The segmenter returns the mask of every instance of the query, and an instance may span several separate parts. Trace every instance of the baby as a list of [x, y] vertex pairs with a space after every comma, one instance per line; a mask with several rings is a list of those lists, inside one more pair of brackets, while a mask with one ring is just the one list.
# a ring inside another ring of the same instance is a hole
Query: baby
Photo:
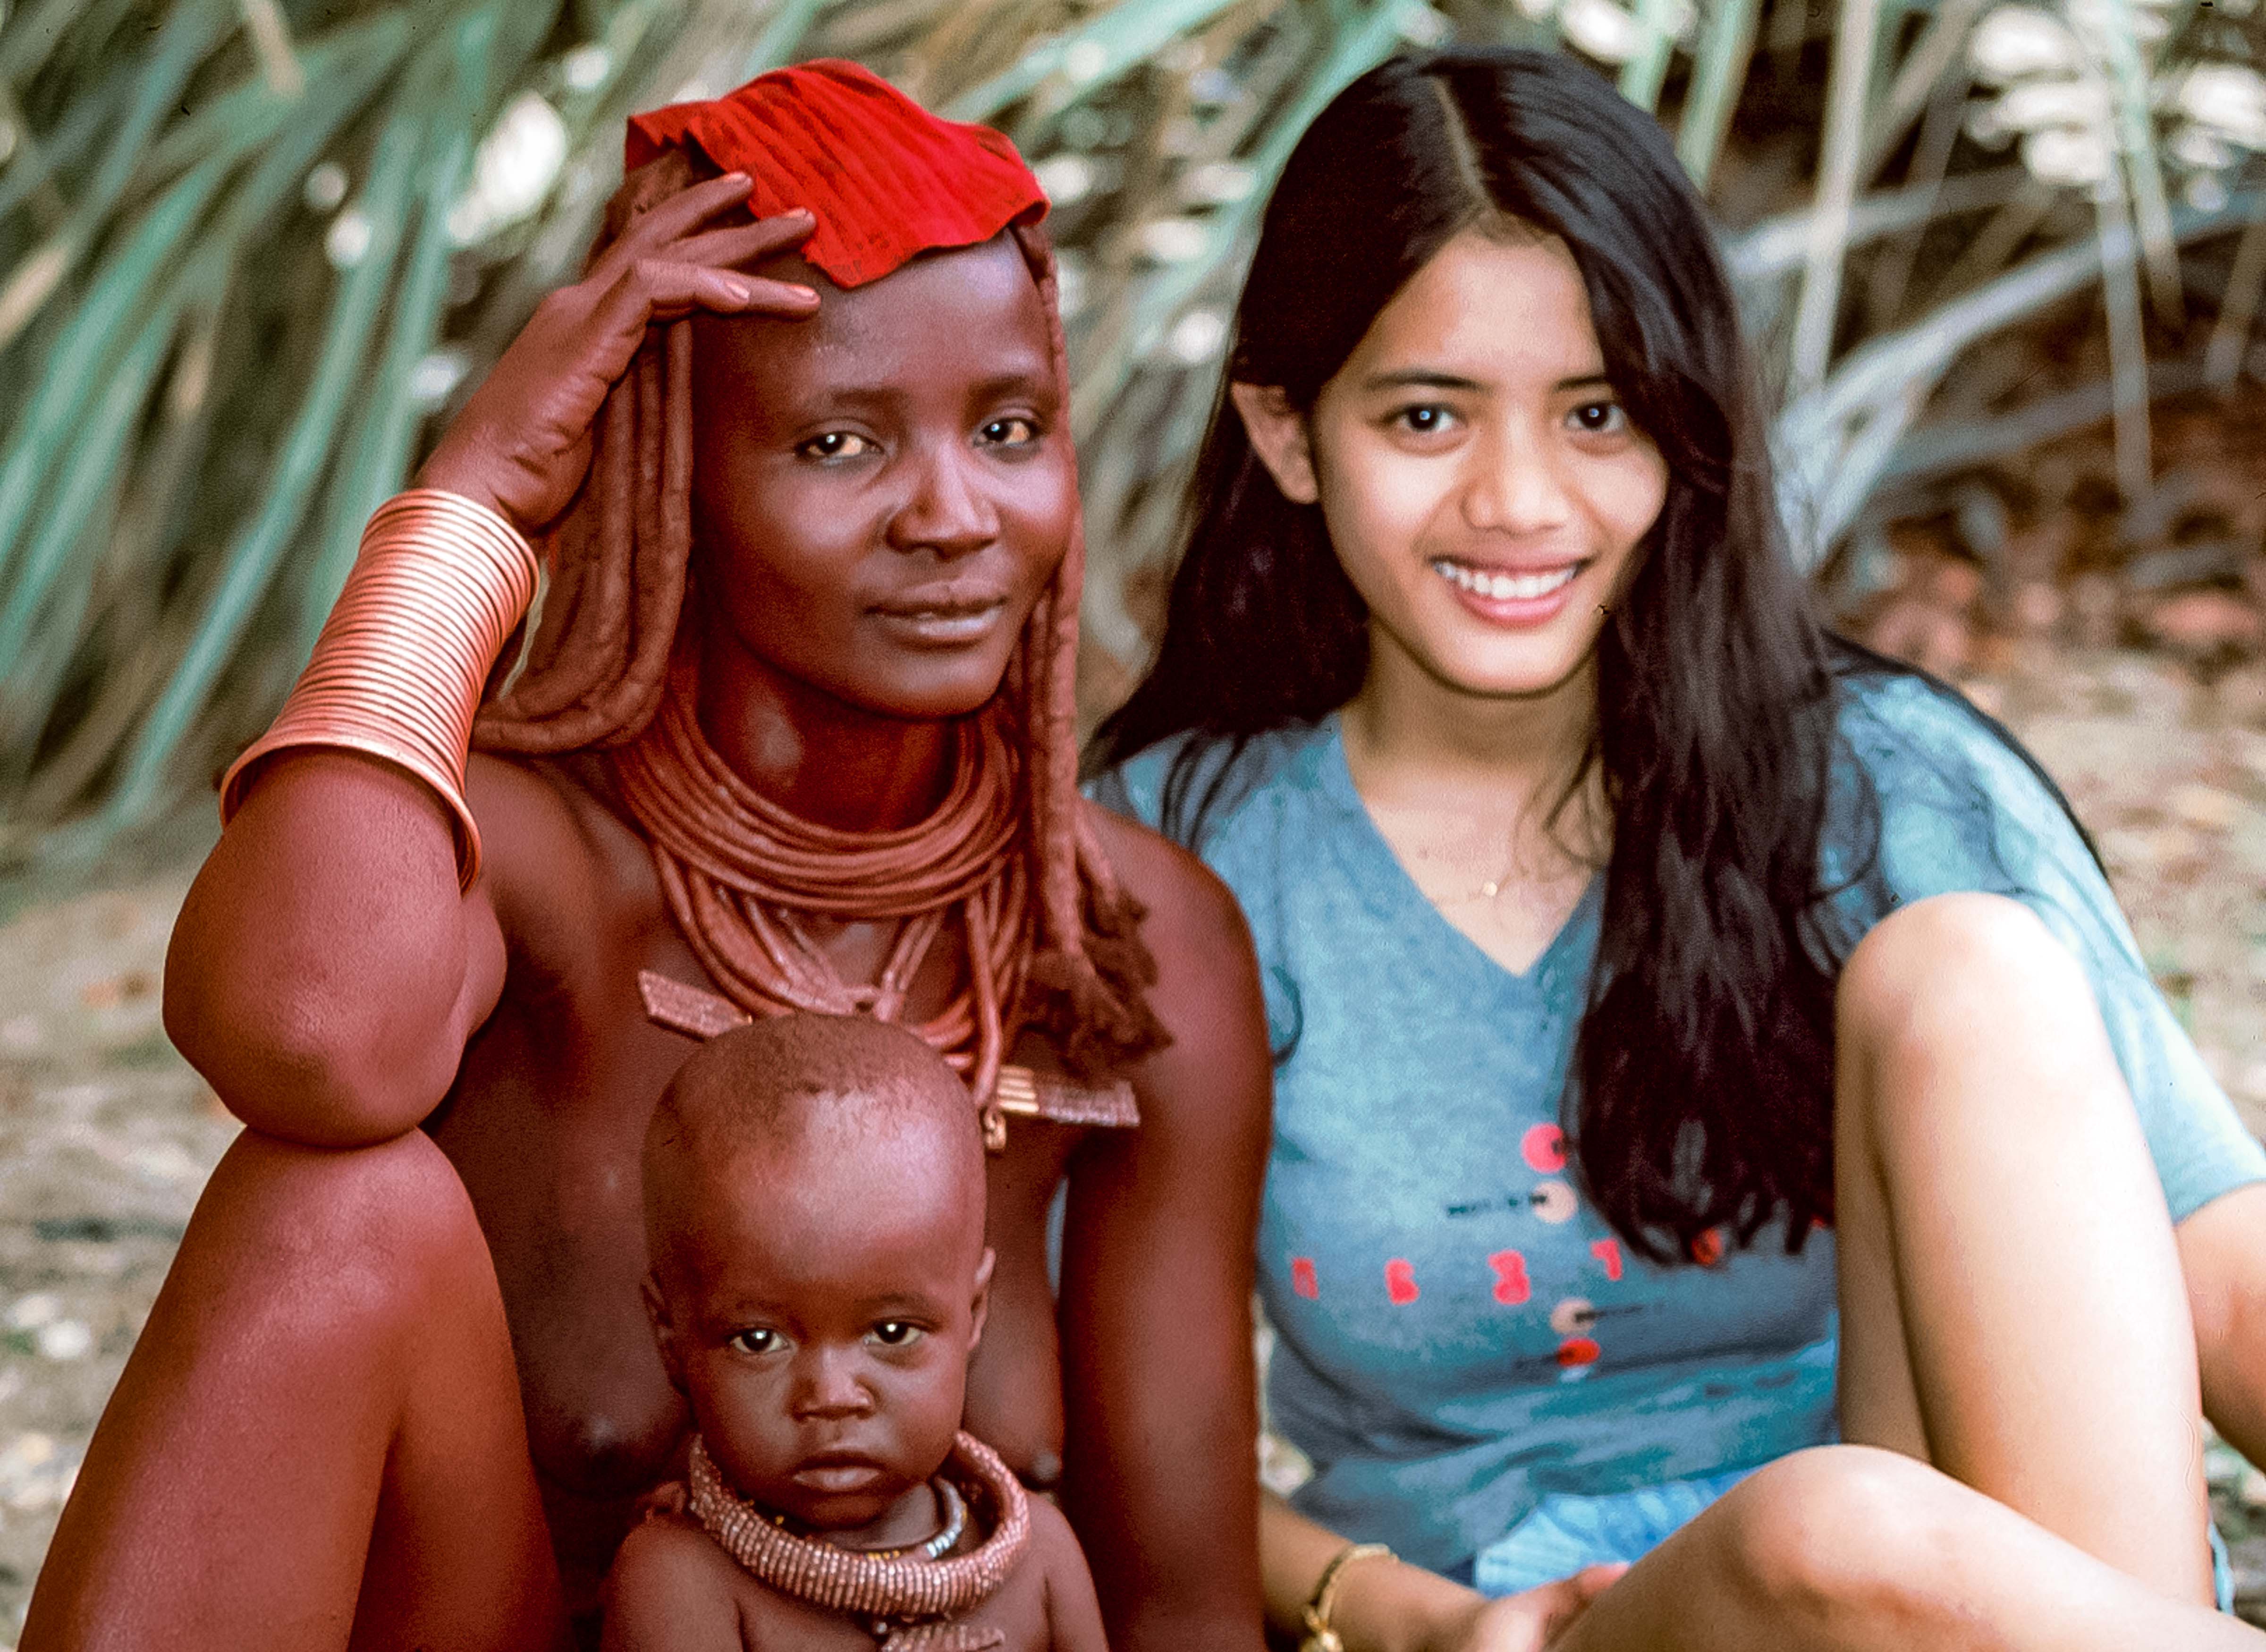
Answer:
[[650, 1268], [644, 1291], [664, 1365], [695, 1421], [685, 1512], [652, 1517], [624, 1540], [608, 1584], [603, 1646], [611, 1651], [804, 1648], [903, 1652], [1103, 1651], [1105, 1640], [1092, 1583], [1070, 1526], [1050, 1502], [1031, 1500], [990, 1449], [959, 1429], [967, 1363], [982, 1330], [993, 1257], [984, 1243], [985, 1171], [980, 1122], [967, 1090], [943, 1060], [910, 1032], [870, 1020], [796, 1014], [757, 1022], [712, 1039], [689, 1058], [659, 1102], [646, 1139], [643, 1175]]

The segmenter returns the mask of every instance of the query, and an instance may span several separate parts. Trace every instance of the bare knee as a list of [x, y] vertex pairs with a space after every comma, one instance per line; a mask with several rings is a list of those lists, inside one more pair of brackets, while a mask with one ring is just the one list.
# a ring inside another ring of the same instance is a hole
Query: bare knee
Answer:
[[1839, 1035], [1880, 1045], [1907, 1038], [1992, 1028], [2007, 1033], [2036, 1020], [2082, 1013], [2094, 1016], [2088, 983], [2077, 960], [2031, 909], [2005, 895], [1964, 892], [1933, 896], [1901, 908], [1882, 920], [1860, 941], [1842, 972], [1837, 993], [1837, 1028]]
[[250, 1293], [338, 1329], [348, 1319], [409, 1327], [461, 1296], [467, 1283], [493, 1270], [471, 1203], [452, 1166], [431, 1139], [417, 1130], [375, 1146], [333, 1150], [292, 1144], [247, 1129], [214, 1173], [184, 1240], [182, 1259], [227, 1297]]
[[[2077, 958], [2029, 908], [2000, 895], [1959, 893], [1930, 897], [1897, 910], [1875, 925], [1848, 960], [1837, 989], [1838, 1094], [1843, 1103], [1900, 1100], [1902, 1107], [1926, 1107], [1933, 1099], [1964, 1107], [1961, 1076], [1992, 1085], [2001, 1108], [2027, 1099], [2058, 1107], [2068, 1106], [2072, 1084], [2090, 1092], [2101, 1088], [2086, 1081], [2114, 1073], [2115, 1063], [2091, 984]], [[2019, 1072], [2043, 1082], [2009, 1085], [1999, 1081]]]
[[1719, 1529], [1729, 1584], [1760, 1619], [1824, 1631], [1860, 1622], [1911, 1625], [1913, 1645], [1932, 1644], [1922, 1634], [1939, 1612], [1931, 1581], [1939, 1576], [1955, 1539], [1959, 1488], [1928, 1466], [1899, 1454], [1862, 1446], [1841, 1445], [1802, 1451], [1767, 1466], [1724, 1496]]

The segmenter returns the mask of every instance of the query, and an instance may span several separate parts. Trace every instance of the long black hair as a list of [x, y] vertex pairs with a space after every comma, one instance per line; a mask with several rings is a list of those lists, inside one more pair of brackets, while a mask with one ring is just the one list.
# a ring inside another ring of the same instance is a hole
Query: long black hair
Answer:
[[[1743, 1244], [1780, 1217], [1791, 1250], [1832, 1212], [1832, 1047], [1835, 978], [1847, 947], [1820, 882], [1819, 852], [1835, 750], [1837, 646], [1822, 627], [1787, 550], [1775, 505], [1754, 372], [1703, 210], [1659, 127], [1593, 72], [1557, 55], [1504, 49], [1393, 59], [1354, 82], [1299, 141], [1271, 201], [1240, 305], [1227, 378], [1280, 389], [1306, 412], [1389, 301], [1453, 236], [1510, 222], [1562, 239], [1580, 268], [1611, 384], [1669, 465], [1667, 501], [1596, 644], [1597, 707], [1590, 749], [1613, 819], [1599, 949], [1563, 1110], [1590, 1196], [1634, 1249], [1657, 1261], [1681, 1259], [1713, 1228]], [[1167, 832], [1195, 843], [1228, 771], [1206, 749], [1325, 715], [1354, 697], [1368, 669], [1368, 612], [1334, 552], [1319, 508], [1289, 501], [1261, 465], [1224, 394], [1197, 465], [1188, 546], [1173, 583], [1160, 653], [1143, 683], [1099, 733], [1095, 757], [1103, 765], [1188, 731], [1166, 787]]]

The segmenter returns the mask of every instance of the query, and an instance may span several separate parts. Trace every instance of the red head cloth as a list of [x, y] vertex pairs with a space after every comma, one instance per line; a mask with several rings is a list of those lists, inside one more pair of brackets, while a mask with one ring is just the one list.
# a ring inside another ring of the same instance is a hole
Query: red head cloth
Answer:
[[721, 99], [668, 106], [629, 120], [625, 161], [632, 172], [673, 147], [698, 150], [720, 168], [750, 174], [749, 210], [758, 219], [805, 207], [818, 221], [802, 255], [841, 288], [879, 280], [922, 252], [983, 244], [1024, 214], [1045, 208], [1044, 194], [1007, 137], [987, 128], [939, 119], [862, 66], [842, 60], [821, 60], [764, 74]]

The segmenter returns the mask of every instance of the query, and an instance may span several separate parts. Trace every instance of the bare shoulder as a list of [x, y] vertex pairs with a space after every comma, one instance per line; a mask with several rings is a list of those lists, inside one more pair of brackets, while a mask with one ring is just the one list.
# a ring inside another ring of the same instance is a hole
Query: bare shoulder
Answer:
[[1239, 903], [1226, 884], [1196, 856], [1149, 828], [1090, 803], [1086, 808], [1103, 849], [1123, 888], [1146, 910], [1142, 932], [1163, 972], [1168, 962], [1202, 969], [1207, 961], [1216, 969], [1249, 962], [1250, 934]]
[[683, 1588], [716, 1587], [735, 1582], [742, 1575], [739, 1564], [698, 1525], [680, 1516], [656, 1515], [632, 1528], [620, 1545], [608, 1583], [609, 1599], [635, 1598], [638, 1592], [655, 1584]]
[[1026, 1563], [1042, 1571], [1049, 1580], [1068, 1576], [1085, 1576], [1087, 1569], [1083, 1550], [1065, 1515], [1047, 1497], [1033, 1496], [1029, 1501], [1031, 1536]]
[[605, 1584], [603, 1647], [606, 1652], [645, 1652], [646, 1648], [669, 1648], [671, 1652], [737, 1652], [741, 1645], [739, 1597], [745, 1581], [741, 1568], [698, 1527], [680, 1517], [654, 1517], [633, 1528], [622, 1542]]
[[1271, 1062], [1263, 998], [1249, 927], [1232, 890], [1192, 853], [1144, 827], [1097, 809], [1093, 813], [1100, 843], [1124, 889], [1144, 910], [1140, 932], [1157, 966], [1157, 978], [1148, 990], [1148, 1004], [1173, 1041], [1131, 1071], [1145, 1116], [1177, 1137], [1190, 1131], [1219, 1147], [1264, 1130], [1271, 1106]]
[[588, 760], [531, 760], [475, 752], [468, 766], [466, 792], [483, 835], [484, 881], [513, 951], [543, 953], [590, 933], [603, 913], [620, 895], [650, 885], [653, 876], [640, 840], [593, 790]]
[[466, 795], [480, 829], [486, 876], [501, 896], [515, 893], [534, 880], [558, 881], [558, 874], [588, 858], [592, 848], [581, 811], [551, 765], [476, 751], [466, 764]]
[[1049, 1645], [1056, 1652], [1104, 1652], [1106, 1639], [1092, 1575], [1081, 1547], [1065, 1516], [1052, 1503], [1043, 1499], [1032, 1500], [1032, 1546], [1026, 1564], [1039, 1573], [1044, 1594]]

